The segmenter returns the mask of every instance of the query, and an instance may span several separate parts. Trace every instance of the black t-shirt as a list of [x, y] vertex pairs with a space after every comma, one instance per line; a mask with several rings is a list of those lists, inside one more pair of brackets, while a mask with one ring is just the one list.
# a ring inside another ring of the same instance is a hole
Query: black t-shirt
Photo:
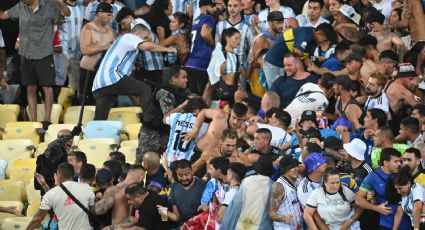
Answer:
[[154, 174], [151, 176], [147, 174], [146, 177], [146, 181], [145, 186], [147, 186], [151, 183], [149, 182], [155, 181], [161, 184], [163, 188], [167, 186], [168, 186], [169, 183], [168, 182], [164, 175], [165, 171], [165, 169], [161, 166], [159, 170]]
[[148, 195], [145, 199], [142, 204], [138, 209], [138, 215], [137, 226], [142, 227], [148, 230], [164, 230], [169, 229], [170, 221], [164, 222], [161, 220], [161, 216], [158, 212], [157, 204], [162, 206], [167, 207], [166, 202], [156, 193], [150, 190]]

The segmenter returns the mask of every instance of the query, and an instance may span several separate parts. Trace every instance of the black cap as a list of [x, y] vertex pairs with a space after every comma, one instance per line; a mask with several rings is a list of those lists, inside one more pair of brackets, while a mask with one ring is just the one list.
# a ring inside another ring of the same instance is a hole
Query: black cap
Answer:
[[353, 53], [352, 53], [345, 58], [344, 61], [345, 62], [349, 62], [354, 60], [359, 62], [363, 62], [363, 56], [360, 54], [355, 52]]
[[302, 113], [301, 118], [299, 122], [300, 127], [301, 125], [304, 121], [311, 121], [315, 123], [317, 127], [318, 125], [318, 120], [317, 122], [316, 112], [312, 110], [306, 110]]
[[256, 172], [261, 175], [268, 176], [272, 176], [275, 172], [273, 165], [272, 159], [269, 157], [271, 156], [261, 155], [257, 162], [255, 162], [253, 167]]
[[96, 9], [96, 13], [100, 12], [109, 13], [113, 13], [113, 10], [112, 5], [106, 2], [100, 2], [97, 7]]
[[332, 149], [336, 151], [343, 149], [343, 145], [342, 141], [334, 136], [328, 136], [324, 141], [323, 146], [324, 148], [328, 148]]
[[96, 174], [96, 184], [100, 184], [101, 185], [106, 184], [111, 182], [113, 178], [111, 171], [101, 168], [103, 169], [99, 169]]
[[350, 77], [344, 75], [340, 75], [335, 78], [335, 80], [334, 84], [341, 85], [343, 89], [349, 90], [351, 87], [351, 85], [352, 81]]
[[320, 140], [321, 142], [322, 138], [321, 135], [320, 130], [314, 127], [310, 127], [306, 130], [300, 130], [300, 133], [302, 136], [310, 139], [311, 138], [316, 138]]
[[385, 50], [380, 53], [379, 58], [380, 61], [384, 59], [388, 59], [396, 63], [398, 63], [399, 59], [397, 55], [394, 51], [390, 50]]
[[131, 9], [127, 7], [123, 7], [117, 14], [115, 18], [115, 19], [117, 22], [121, 22], [123, 19], [129, 16], [133, 16], [131, 17], [135, 18], [135, 14], [134, 13], [132, 9], [131, 11]]
[[269, 13], [267, 17], [267, 21], [284, 21], [284, 18], [282, 12], [278, 11], [273, 11]]
[[284, 174], [290, 170], [291, 169], [298, 166], [301, 163], [298, 160], [294, 159], [292, 155], [284, 155], [279, 162], [280, 169], [282, 174]]
[[215, 3], [211, 0], [200, 0], [198, 4], [200, 6], [198, 7], [209, 6], [215, 6]]
[[409, 63], [402, 63], [398, 65], [397, 70], [397, 76], [398, 78], [409, 77], [415, 77], [417, 76], [415, 68], [412, 64], [408, 62]]

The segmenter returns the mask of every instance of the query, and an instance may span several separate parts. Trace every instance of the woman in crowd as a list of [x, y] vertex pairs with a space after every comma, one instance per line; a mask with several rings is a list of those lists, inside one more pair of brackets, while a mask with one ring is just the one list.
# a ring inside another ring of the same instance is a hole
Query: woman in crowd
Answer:
[[[341, 186], [339, 173], [337, 169], [333, 168], [329, 168], [324, 172], [323, 179], [324, 183], [322, 188], [319, 188], [313, 191], [308, 200], [306, 208], [304, 211], [304, 218], [310, 230], [315, 230], [320, 229], [313, 219], [314, 214], [316, 211], [330, 230], [349, 229], [357, 220], [360, 217], [362, 210], [354, 204], [355, 198], [355, 194], [348, 188], [344, 186]], [[351, 208], [355, 208], [355, 214], [350, 217]]]
[[188, 34], [187, 34], [190, 27], [190, 19], [188, 15], [180, 12], [177, 12], [172, 15], [170, 25], [170, 30], [172, 31], [172, 35], [165, 39], [165, 32], [161, 26], [157, 28], [158, 37], [160, 42], [159, 44], [165, 46], [175, 46], [177, 50], [177, 54], [171, 53], [167, 54], [167, 61], [169, 65], [174, 64], [178, 63], [178, 64], [182, 65], [186, 62], [187, 56], [189, 52], [190, 47], [190, 43]]
[[411, 218], [413, 229], [424, 229], [425, 226], [420, 226], [420, 221], [424, 199], [425, 190], [423, 186], [417, 183], [412, 183], [412, 179], [410, 175], [408, 167], [404, 167], [396, 177], [394, 181], [395, 187], [398, 193], [402, 196], [402, 200], [397, 208], [397, 212], [394, 218], [394, 225], [393, 230], [398, 229], [403, 215], [403, 212]]

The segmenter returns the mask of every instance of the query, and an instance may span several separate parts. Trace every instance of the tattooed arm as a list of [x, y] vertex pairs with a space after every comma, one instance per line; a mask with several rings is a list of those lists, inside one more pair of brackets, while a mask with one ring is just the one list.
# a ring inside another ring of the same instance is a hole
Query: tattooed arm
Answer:
[[43, 220], [48, 211], [49, 210], [38, 209], [37, 213], [34, 216], [29, 224], [26, 229], [29, 230], [35, 229], [41, 225], [41, 223]]
[[272, 187], [272, 192], [270, 200], [269, 214], [269, 218], [277, 222], [286, 222], [287, 220], [287, 216], [280, 216], [277, 212], [282, 201], [285, 196], [285, 191], [283, 185], [279, 183], [274, 183]]
[[[110, 224], [109, 229], [137, 229], [137, 226], [135, 226], [137, 223], [134, 217], [133, 216], [129, 216], [116, 224], [111, 225]], [[145, 229], [143, 228], [138, 228], [141, 229]]]
[[115, 185], [114, 187], [111, 187], [106, 190], [102, 197], [102, 199], [95, 203], [95, 214], [99, 215], [103, 215], [104, 214], [113, 207], [114, 203], [114, 194], [116, 189]]

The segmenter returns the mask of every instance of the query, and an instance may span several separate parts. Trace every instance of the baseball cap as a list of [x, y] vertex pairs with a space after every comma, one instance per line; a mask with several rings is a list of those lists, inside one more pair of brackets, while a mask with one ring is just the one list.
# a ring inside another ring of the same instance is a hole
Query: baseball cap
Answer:
[[316, 112], [312, 110], [306, 110], [302, 113], [301, 118], [299, 122], [300, 127], [301, 125], [304, 121], [311, 121], [315, 123], [317, 127], [318, 125], [318, 120], [317, 122]]
[[335, 80], [334, 84], [336, 84], [341, 85], [343, 89], [349, 90], [351, 85], [351, 83], [352, 81], [350, 77], [344, 75], [340, 75], [335, 78]]
[[284, 21], [284, 18], [282, 12], [278, 11], [273, 11], [269, 13], [267, 17], [267, 21]]
[[349, 62], [354, 60], [359, 62], [363, 62], [363, 56], [360, 54], [359, 53], [353, 52], [344, 59], [344, 62]]
[[154, 187], [160, 189], [158, 190], [162, 190], [163, 187], [162, 186], [159, 182], [155, 181], [151, 181], [148, 185], [147, 187]]
[[339, 10], [340, 14], [341, 13], [352, 21], [357, 25], [359, 25], [361, 17], [354, 9], [354, 8], [348, 5], [344, 4]]
[[215, 6], [215, 3], [211, 0], [200, 0], [198, 4], [200, 6], [198, 7], [209, 6]]
[[336, 151], [343, 149], [343, 144], [341, 140], [334, 136], [330, 136], [325, 139], [323, 144], [324, 148], [327, 148], [332, 149]]
[[131, 22], [130, 26], [132, 30], [134, 27], [135, 26], [140, 24], [146, 27], [147, 29], [148, 27], [148, 30], [152, 31], [150, 26], [144, 19], [138, 18], [136, 19], [135, 19]]
[[291, 169], [298, 166], [301, 163], [298, 160], [294, 159], [292, 155], [285, 155], [280, 159], [279, 163], [280, 169], [282, 174], [283, 174], [287, 172]]
[[350, 142], [343, 145], [344, 146], [344, 150], [351, 156], [356, 159], [360, 161], [364, 161], [364, 154], [367, 148], [366, 144], [364, 142], [357, 138], [355, 138]]
[[406, 62], [408, 63], [402, 63], [398, 65], [397, 70], [397, 76], [398, 78], [409, 77], [415, 77], [417, 76], [415, 68], [410, 62]]
[[111, 182], [113, 178], [111, 171], [102, 168], [97, 171], [95, 181], [96, 179], [96, 184], [106, 184]]
[[112, 5], [106, 2], [100, 2], [97, 7], [96, 9], [96, 13], [100, 12], [109, 13], [113, 13], [113, 10]]
[[309, 154], [304, 161], [306, 168], [307, 175], [311, 173], [323, 164], [325, 164], [328, 158], [319, 153], [314, 152], [314, 153]]

